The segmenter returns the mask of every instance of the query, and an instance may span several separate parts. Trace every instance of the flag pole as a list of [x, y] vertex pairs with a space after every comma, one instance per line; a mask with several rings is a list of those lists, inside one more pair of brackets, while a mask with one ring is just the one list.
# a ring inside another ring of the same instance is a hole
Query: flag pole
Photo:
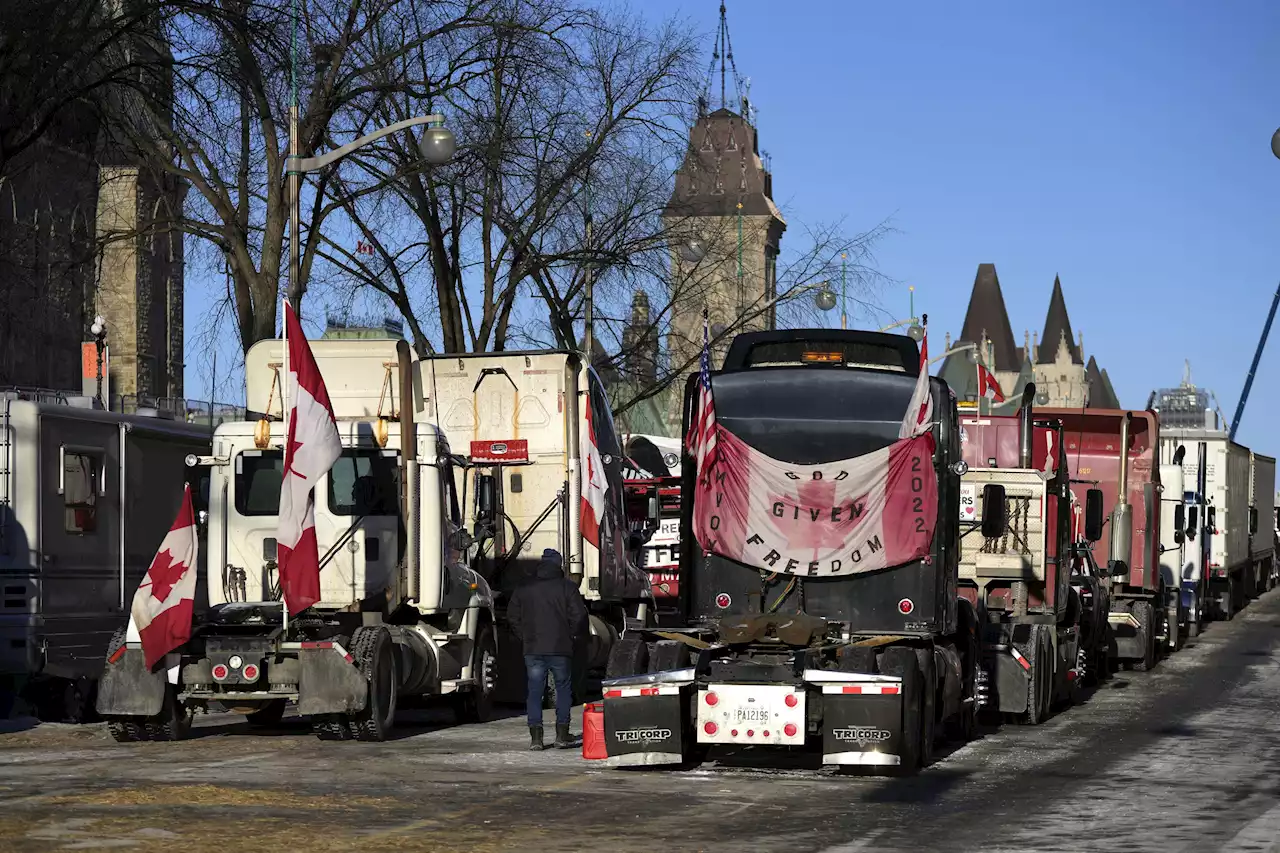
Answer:
[[981, 355], [979, 351], [979, 360], [975, 365], [975, 369], [977, 384], [976, 388], [977, 392], [977, 414], [980, 419], [982, 413], [982, 405], [981, 401], [985, 395], [983, 391], [982, 382], [982, 370]]
[[[283, 373], [281, 385], [282, 414], [284, 454], [288, 453], [289, 407], [289, 351], [287, 325], [287, 315], [290, 307], [287, 299], [282, 302], [282, 316], [281, 337], [283, 344]], [[277, 579], [280, 590], [280, 599], [282, 607], [282, 640], [287, 641], [289, 622], [288, 604], [285, 598], [279, 551], [279, 546], [277, 542], [277, 565], [276, 569]], [[283, 478], [281, 486], [283, 491]]]

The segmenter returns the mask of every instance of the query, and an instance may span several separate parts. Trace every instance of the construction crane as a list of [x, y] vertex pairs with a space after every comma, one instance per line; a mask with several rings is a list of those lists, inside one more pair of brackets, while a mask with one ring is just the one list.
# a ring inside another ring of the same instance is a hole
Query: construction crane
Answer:
[[[1229, 430], [1229, 439], [1234, 441], [1237, 433], [1256, 372], [1280, 301], [1280, 286], [1278, 286], [1251, 365], [1232, 421]], [[1280, 130], [1276, 135], [1280, 138]]]

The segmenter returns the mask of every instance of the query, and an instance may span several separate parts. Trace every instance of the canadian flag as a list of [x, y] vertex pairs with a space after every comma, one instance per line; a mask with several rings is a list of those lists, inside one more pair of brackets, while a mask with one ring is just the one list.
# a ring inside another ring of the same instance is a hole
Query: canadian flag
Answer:
[[902, 423], [899, 434], [899, 438], [913, 438], [926, 432], [931, 428], [933, 404], [929, 386], [929, 364], [927, 340], [927, 319], [920, 347], [919, 372], [916, 385]]
[[979, 394], [998, 403], [1005, 401], [1005, 397], [998, 382], [992, 373], [984, 367], [984, 365], [978, 364]]
[[319, 555], [314, 516], [314, 487], [320, 477], [332, 468], [343, 449], [326, 386], [292, 306], [286, 301], [284, 311], [284, 324], [288, 371], [286, 381], [287, 399], [289, 404], [287, 444], [285, 450], [277, 535], [279, 577], [282, 594], [290, 615], [295, 615], [314, 604], [320, 598]]
[[589, 398], [586, 403], [586, 450], [583, 462], [585, 469], [582, 474], [580, 525], [583, 537], [598, 548], [600, 547], [600, 526], [604, 514], [607, 483], [603, 461], [596, 442], [592, 410]]
[[133, 635], [135, 631], [142, 644], [146, 666], [150, 669], [170, 652], [190, 640], [197, 576], [198, 539], [190, 489], [187, 485], [178, 515], [160, 547], [134, 597], [131, 608], [128, 634]]

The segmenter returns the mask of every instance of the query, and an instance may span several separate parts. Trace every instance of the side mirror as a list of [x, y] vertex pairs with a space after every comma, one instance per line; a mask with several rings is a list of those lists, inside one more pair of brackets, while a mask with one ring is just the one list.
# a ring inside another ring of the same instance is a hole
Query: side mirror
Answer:
[[1085, 511], [1085, 538], [1091, 542], [1098, 542], [1102, 537], [1102, 530], [1104, 522], [1103, 494], [1100, 489], [1092, 488], [1086, 492]]
[[1005, 487], [999, 484], [986, 484], [983, 489], [982, 500], [982, 515], [981, 530], [984, 538], [993, 538], [1001, 536], [1005, 533], [1007, 526], [1007, 497]]
[[1216, 508], [1211, 506], [1207, 510], [1207, 527], [1212, 531], [1216, 531], [1217, 527], [1216, 522]]
[[659, 499], [655, 494], [648, 498], [646, 516], [647, 527], [656, 530], [660, 525], [660, 504]]
[[460, 528], [452, 533], [449, 541], [452, 548], [465, 554], [475, 542], [472, 536], [466, 529]]
[[1179, 545], [1183, 544], [1185, 537], [1184, 531], [1185, 525], [1185, 504], [1179, 503], [1174, 509], [1174, 542]]
[[1193, 541], [1196, 537], [1199, 526], [1199, 507], [1193, 504], [1189, 510], [1186, 528], [1187, 538]]
[[1251, 535], [1255, 534], [1258, 529], [1258, 513], [1256, 507], [1250, 506], [1248, 511], [1249, 533]]
[[1123, 561], [1116, 561], [1110, 564], [1110, 574], [1114, 577], [1123, 577], [1129, 575], [1129, 568], [1127, 562]]

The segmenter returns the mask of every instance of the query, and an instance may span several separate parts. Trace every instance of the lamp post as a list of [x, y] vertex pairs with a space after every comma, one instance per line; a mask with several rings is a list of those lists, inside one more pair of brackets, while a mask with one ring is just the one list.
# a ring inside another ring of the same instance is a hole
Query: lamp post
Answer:
[[106, 345], [107, 327], [106, 320], [100, 315], [96, 315], [90, 329], [94, 339], [97, 365], [96, 369], [97, 399], [104, 409], [110, 409], [103, 397], [103, 386], [104, 382], [103, 371], [103, 356]]
[[420, 125], [429, 125], [419, 141], [419, 151], [428, 165], [441, 165], [450, 161], [456, 149], [456, 140], [453, 133], [443, 126], [444, 118], [437, 114], [410, 118], [377, 130], [323, 155], [306, 158], [300, 157], [299, 112], [295, 94], [294, 102], [290, 109], [290, 139], [287, 165], [290, 229], [290, 252], [288, 297], [295, 311], [299, 311], [303, 291], [300, 280], [300, 194], [302, 174], [319, 170], [357, 150], [393, 133]]

